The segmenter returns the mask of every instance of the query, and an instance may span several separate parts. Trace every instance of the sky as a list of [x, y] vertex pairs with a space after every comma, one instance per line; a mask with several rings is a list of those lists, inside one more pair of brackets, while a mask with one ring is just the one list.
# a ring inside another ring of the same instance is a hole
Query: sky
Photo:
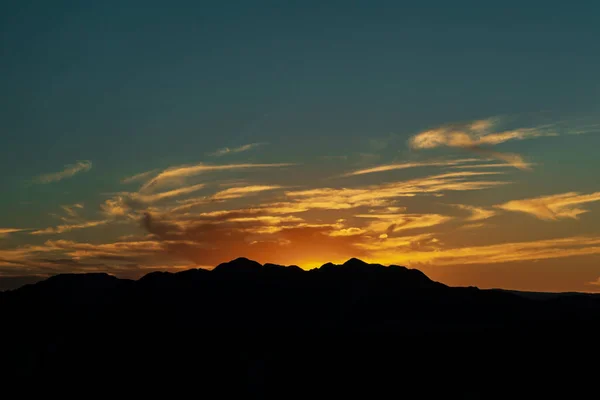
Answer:
[[210, 267], [238, 257], [310, 268], [355, 257], [374, 263], [406, 265], [448, 285], [543, 291], [600, 291], [600, 157], [600, 53], [598, 49], [600, 5], [593, 2], [505, 1], [492, 4], [470, 1], [436, 1], [409, 5], [396, 1], [141, 1], [129, 0], [96, 2], [8, 0], [0, 8], [0, 290], [58, 273], [103, 272], [134, 279], [152, 271]]

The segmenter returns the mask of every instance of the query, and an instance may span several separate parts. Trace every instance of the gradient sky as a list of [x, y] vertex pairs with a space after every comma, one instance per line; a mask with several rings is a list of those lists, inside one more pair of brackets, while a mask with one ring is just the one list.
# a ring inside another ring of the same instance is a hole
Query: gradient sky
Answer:
[[435, 1], [409, 6], [397, 1], [80, 1], [46, 1], [8, 0], [0, 8], [0, 261], [0, 288], [62, 272], [104, 271], [123, 277], [137, 277], [151, 271], [210, 266], [241, 256], [269, 262], [311, 267], [356, 257], [372, 262], [405, 265], [421, 269], [432, 278], [448, 284], [550, 291], [600, 291], [600, 97], [599, 4], [559, 1], [448, 2]]

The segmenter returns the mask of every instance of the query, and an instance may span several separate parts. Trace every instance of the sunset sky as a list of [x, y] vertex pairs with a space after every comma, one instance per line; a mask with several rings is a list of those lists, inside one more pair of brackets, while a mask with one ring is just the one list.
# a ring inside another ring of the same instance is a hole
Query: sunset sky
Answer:
[[306, 269], [355, 257], [371, 262], [411, 266], [446, 284], [544, 291], [600, 291], [600, 34], [600, 5], [559, 1], [431, 2], [408, 6], [398, 1], [57, 1], [8, 0], [0, 10], [0, 289], [61, 272], [105, 272], [132, 279], [152, 271], [208, 267], [242, 256], [264, 262], [298, 265]]

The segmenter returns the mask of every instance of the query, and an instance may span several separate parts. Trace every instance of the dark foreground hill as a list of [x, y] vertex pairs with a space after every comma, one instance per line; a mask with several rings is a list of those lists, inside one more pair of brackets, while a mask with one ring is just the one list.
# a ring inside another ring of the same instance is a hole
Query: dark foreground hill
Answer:
[[136, 281], [120, 279], [104, 274], [58, 275], [41, 282], [0, 294], [1, 341], [0, 380], [5, 386], [22, 377], [34, 382], [51, 381], [65, 389], [85, 384], [95, 389], [133, 387], [137, 394], [166, 390], [169, 397], [184, 389], [210, 398], [251, 397], [293, 398], [337, 398], [363, 393], [372, 398], [428, 398], [441, 395], [452, 398], [527, 398], [562, 392], [567, 396], [595, 389], [595, 380], [586, 381], [588, 373], [595, 374], [595, 368], [582, 366], [594, 361], [600, 337], [600, 297], [580, 294], [537, 299], [502, 291], [449, 287], [433, 281], [419, 271], [397, 266], [384, 267], [352, 259], [342, 265], [327, 264], [310, 271], [268, 264], [264, 265], [242, 258], [218, 266], [212, 271], [200, 269], [173, 273], [151, 273]]

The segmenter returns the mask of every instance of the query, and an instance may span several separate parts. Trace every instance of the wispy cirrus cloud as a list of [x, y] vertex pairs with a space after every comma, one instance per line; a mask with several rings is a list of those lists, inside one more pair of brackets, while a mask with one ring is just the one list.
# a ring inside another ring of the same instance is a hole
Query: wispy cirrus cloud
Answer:
[[522, 128], [497, 132], [494, 129], [499, 119], [491, 119], [481, 120], [460, 124], [450, 124], [422, 132], [412, 137], [409, 141], [409, 146], [414, 149], [429, 149], [441, 147], [459, 148], [479, 153], [485, 156], [500, 160], [519, 169], [525, 170], [530, 169], [530, 165], [526, 162], [521, 155], [514, 153], [507, 153], [491, 150], [489, 147], [513, 140], [522, 140], [546, 136], [558, 136], [549, 125], [532, 128]]
[[481, 221], [490, 218], [496, 215], [497, 213], [496, 211], [479, 207], [469, 205], [461, 204], [453, 204], [452, 206], [462, 210], [470, 212], [470, 216], [466, 218], [466, 221], [472, 221], [470, 222]]
[[89, 221], [73, 224], [65, 224], [59, 225], [55, 227], [50, 227], [45, 229], [35, 230], [30, 232], [31, 235], [38, 235], [59, 234], [75, 230], [84, 229], [88, 228], [95, 227], [109, 223], [111, 221], [105, 220], [99, 220], [95, 221]]
[[255, 169], [278, 168], [295, 165], [288, 163], [262, 164], [254, 164], [250, 163], [240, 164], [210, 165], [200, 163], [202, 164], [175, 166], [164, 170], [143, 185], [140, 191], [146, 191], [167, 184], [176, 184], [181, 185], [184, 183], [184, 179], [190, 177], [209, 172], [235, 170]]
[[211, 200], [225, 200], [239, 198], [252, 194], [280, 189], [283, 187], [276, 185], [250, 185], [248, 186], [234, 187], [218, 192], [211, 196]]
[[349, 209], [364, 206], [375, 207], [388, 205], [398, 197], [410, 197], [422, 194], [439, 194], [449, 191], [466, 191], [487, 189], [510, 183], [505, 181], [476, 179], [485, 176], [493, 176], [502, 175], [502, 172], [490, 171], [475, 172], [471, 171], [461, 171], [429, 176], [410, 180], [356, 188], [325, 188], [286, 192], [287, 197], [293, 202], [281, 203], [273, 206], [289, 212], [301, 212], [313, 209], [327, 209], [334, 210]]
[[419, 228], [429, 228], [452, 220], [452, 217], [436, 214], [359, 214], [354, 217], [365, 219], [373, 219], [374, 221], [369, 222], [366, 229], [376, 233], [384, 233], [388, 236], [400, 231]]
[[150, 194], [138, 193], [129, 193], [128, 195], [135, 201], [139, 201], [143, 203], [153, 203], [161, 200], [168, 199], [196, 192], [205, 188], [207, 186], [204, 184], [197, 184], [195, 185], [187, 186], [176, 189], [163, 192], [154, 193]]
[[76, 204], [71, 204], [60, 206], [65, 212], [70, 217], [76, 218], [80, 216], [79, 215], [76, 210], [80, 210], [83, 209], [83, 204], [79, 203], [74, 203]]
[[458, 160], [437, 161], [421, 162], [411, 162], [391, 164], [384, 165], [353, 171], [343, 175], [345, 177], [384, 172], [395, 170], [399, 170], [412, 168], [436, 166], [453, 166], [480, 161], [479, 159], [460, 159]]
[[92, 167], [92, 162], [87, 160], [82, 161], [78, 161], [74, 164], [66, 165], [63, 170], [57, 172], [40, 175], [34, 180], [38, 183], [45, 184], [60, 181], [64, 179], [72, 177], [77, 174], [81, 172], [85, 172], [89, 171]]
[[501, 263], [517, 261], [527, 261], [600, 254], [600, 237], [593, 237], [578, 236], [555, 239], [506, 243], [448, 249], [444, 249], [429, 253], [411, 254], [415, 262], [421, 261], [439, 265], [482, 264]]
[[248, 151], [267, 144], [268, 143], [262, 142], [256, 142], [258, 143], [253, 143], [242, 145], [238, 147], [234, 147], [232, 148], [226, 147], [216, 150], [216, 151], [208, 154], [211, 156], [218, 157]]
[[494, 206], [503, 210], [527, 213], [543, 220], [553, 220], [569, 218], [573, 219], [577, 219], [579, 215], [589, 211], [576, 206], [596, 201], [600, 201], [600, 192], [588, 194], [581, 194], [577, 192], [569, 192], [567, 193], [510, 201], [506, 203]]
[[157, 173], [159, 170], [155, 169], [155, 170], [146, 171], [146, 172], [139, 173], [135, 175], [127, 177], [121, 180], [121, 183], [126, 184], [144, 181], [151, 177], [152, 175]]

